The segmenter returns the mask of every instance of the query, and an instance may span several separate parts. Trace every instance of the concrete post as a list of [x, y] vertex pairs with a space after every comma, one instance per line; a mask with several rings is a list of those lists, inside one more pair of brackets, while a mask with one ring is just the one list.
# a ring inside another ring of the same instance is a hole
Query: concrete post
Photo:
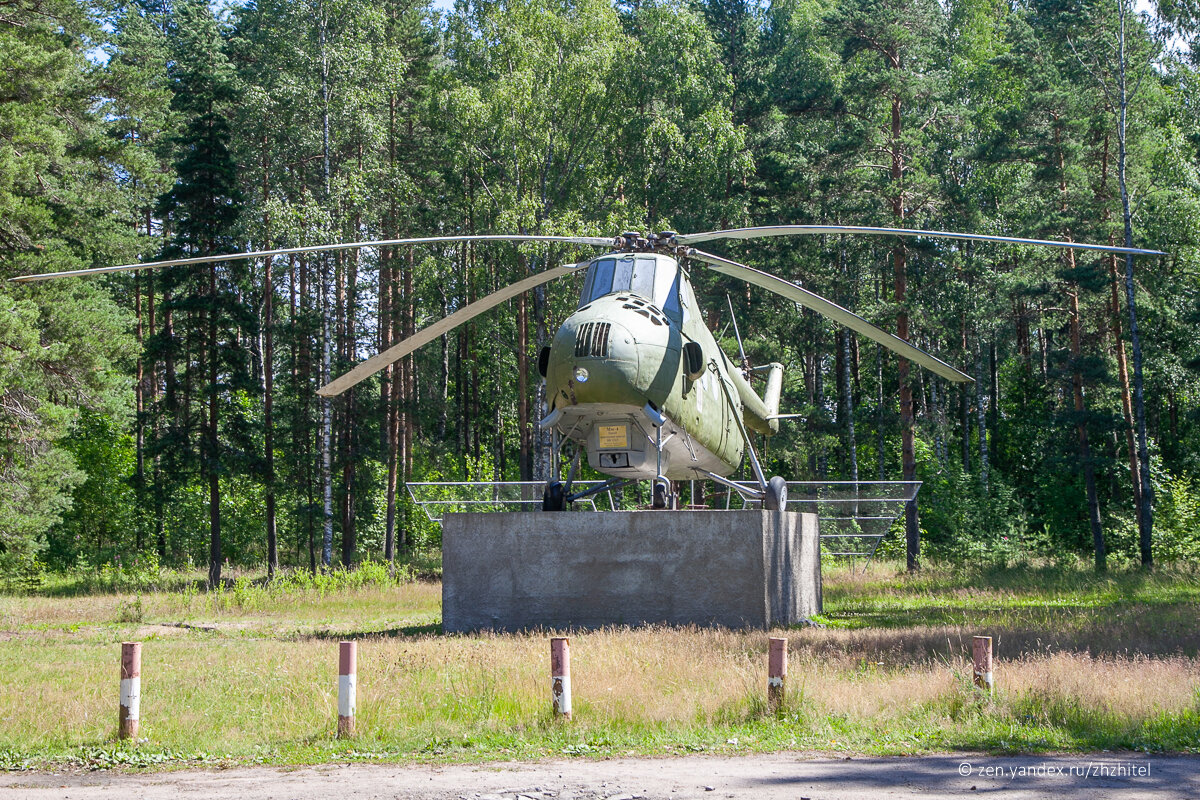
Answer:
[[771, 637], [769, 641], [767, 704], [770, 713], [776, 713], [783, 705], [785, 698], [785, 689], [788, 659], [788, 639]]
[[136, 739], [138, 734], [140, 711], [140, 642], [123, 642], [121, 654], [119, 716], [119, 739]]
[[552, 710], [554, 715], [568, 720], [572, 718], [569, 639], [565, 637], [551, 639]]
[[356, 688], [356, 643], [352, 641], [341, 641], [339, 645], [338, 720], [337, 734], [340, 739], [354, 736], [355, 732]]
[[977, 687], [986, 689], [990, 694], [993, 690], [994, 686], [993, 669], [992, 636], [973, 636], [973, 652], [974, 682]]

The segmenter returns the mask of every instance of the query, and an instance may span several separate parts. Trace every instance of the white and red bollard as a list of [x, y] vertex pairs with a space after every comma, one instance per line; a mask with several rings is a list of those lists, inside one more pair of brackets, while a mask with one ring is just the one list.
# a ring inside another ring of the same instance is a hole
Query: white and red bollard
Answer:
[[337, 732], [339, 738], [353, 737], [355, 731], [356, 687], [356, 642], [350, 641], [341, 641], [339, 645], [338, 719]]
[[770, 713], [776, 713], [783, 705], [785, 698], [788, 657], [788, 639], [771, 637], [769, 641], [767, 704]]
[[977, 687], [984, 689], [990, 694], [994, 689], [992, 636], [973, 636], [973, 658], [974, 682]]
[[568, 720], [572, 718], [569, 638], [551, 638], [552, 711], [554, 715]]
[[119, 716], [119, 739], [136, 739], [138, 734], [140, 711], [140, 664], [141, 642], [123, 642], [121, 654]]

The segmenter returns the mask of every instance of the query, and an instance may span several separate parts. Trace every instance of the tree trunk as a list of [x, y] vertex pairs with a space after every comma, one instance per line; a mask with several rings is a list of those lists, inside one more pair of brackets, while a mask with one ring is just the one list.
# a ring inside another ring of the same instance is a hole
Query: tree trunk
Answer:
[[[397, 469], [397, 413], [396, 392], [398, 366], [394, 362], [384, 370], [381, 382], [381, 406], [383, 410], [382, 441], [388, 470], [385, 493], [386, 516], [385, 523], [384, 558], [390, 565], [394, 564], [395, 551]], [[379, 322], [380, 336], [380, 353], [394, 343], [395, 317], [394, 297], [395, 293], [395, 248], [387, 248], [381, 269]]]
[[219, 473], [220, 469], [219, 455], [218, 368], [216, 264], [212, 262], [209, 266], [209, 299], [207, 340], [208, 380], [208, 436], [206, 466], [209, 489], [210, 544], [209, 585], [214, 588], [221, 583], [222, 556]]
[[[1116, 253], [1109, 253], [1107, 258], [1109, 267], [1110, 287], [1110, 328], [1118, 370], [1126, 446], [1130, 475], [1135, 517], [1141, 514], [1141, 484], [1130, 381], [1125, 345], [1122, 332], [1120, 292], [1120, 281]], [[1102, 200], [1108, 200], [1107, 188], [1109, 139], [1106, 134], [1104, 149], [1104, 166], [1101, 185]], [[1109, 243], [1115, 245], [1115, 235], [1110, 232]], [[1105, 204], [1104, 219], [1110, 218]]]
[[[1148, 438], [1146, 428], [1141, 344], [1137, 322], [1133, 254], [1125, 253], [1125, 283], [1134, 369], [1134, 407], [1137, 432], [1141, 493], [1138, 518], [1140, 554], [1143, 567], [1152, 568], [1153, 489], [1150, 477]], [[1126, 177], [1127, 153], [1127, 123], [1129, 96], [1127, 77], [1126, 22], [1130, 11], [1127, 0], [1118, 0], [1120, 29], [1118, 47], [1119, 112], [1118, 117], [1118, 179], [1121, 198], [1125, 247], [1133, 248], [1132, 217]]]
[[274, 579], [278, 569], [278, 554], [276, 512], [276, 494], [274, 452], [273, 390], [274, 386], [273, 303], [272, 259], [267, 258], [264, 269], [264, 309], [263, 313], [264, 341], [263, 349], [264, 399], [264, 444], [266, 496], [265, 501], [267, 545], [268, 579]]
[[299, 333], [299, 384], [296, 391], [300, 401], [301, 424], [295, 427], [295, 435], [301, 438], [304, 457], [303, 475], [305, 490], [305, 530], [307, 534], [310, 571], [315, 574], [317, 567], [315, 540], [315, 502], [313, 437], [311, 424], [310, 403], [313, 392], [312, 341], [308, 324], [311, 317], [311, 284], [308, 258], [302, 258], [299, 266], [300, 316], [304, 323]]
[[[278, 569], [278, 556], [274, 454], [273, 390], [274, 386], [274, 317], [273, 259], [269, 256], [264, 260], [263, 341], [264, 438], [265, 522], [266, 526], [268, 579], [274, 579]], [[265, 207], [269, 200], [269, 161], [267, 153], [267, 135], [261, 137], [263, 175], [262, 182], [262, 199]], [[269, 214], [263, 213], [264, 235], [269, 238], [270, 226]]]
[[843, 405], [842, 412], [844, 416], [847, 441], [847, 451], [850, 480], [855, 482], [859, 481], [857, 454], [855, 435], [854, 404], [851, 376], [850, 330], [844, 328], [841, 332], [842, 370], [842, 387]]
[[522, 293], [518, 299], [517, 330], [517, 391], [519, 443], [519, 465], [520, 481], [532, 481], [531, 456], [532, 446], [530, 424], [530, 406], [528, 394], [528, 313], [526, 294]]
[[989, 457], [987, 411], [987, 398], [984, 393], [985, 386], [983, 360], [983, 350], [981, 342], [976, 358], [975, 392], [977, 427], [979, 443], [980, 468], [979, 473], [980, 483], [984, 493], [988, 492], [989, 486]]
[[[404, 360], [403, 378], [404, 382], [402, 407], [403, 435], [402, 452], [402, 478], [405, 483], [412, 478], [413, 450], [413, 443], [416, 420], [416, 405], [418, 389], [414, 355], [409, 355]], [[406, 339], [415, 333], [415, 294], [414, 289], [415, 257], [411, 247], [407, 254], [407, 266], [403, 278], [404, 303], [403, 334]], [[400, 538], [403, 545], [404, 537], [403, 531]]]
[[[321, 419], [320, 424], [321, 476], [323, 499], [323, 513], [322, 566], [330, 567], [332, 555], [333, 522], [332, 481], [332, 430], [331, 399], [323, 396], [320, 400]], [[332, 347], [327, 268], [323, 266], [321, 272], [321, 309], [323, 318], [322, 333], [322, 358], [320, 374], [320, 385], [326, 385], [330, 379]]]
[[[160, 558], [165, 560], [167, 553], [165, 534], [163, 499], [160, 481], [159, 456], [155, 454], [152, 465], [153, 472], [152, 479], [154, 503], [156, 548]], [[157, 360], [152, 360], [150, 370], [150, 397], [153, 410], [151, 425], [152, 436], [157, 437], [158, 431], [158, 415], [157, 402], [159, 389]], [[149, 330], [153, 333], [156, 329], [156, 317], [154, 279], [153, 272], [148, 277], [148, 320]]]
[[135, 294], [135, 332], [138, 356], [136, 362], [135, 393], [135, 458], [135, 498], [137, 506], [134, 519], [135, 535], [135, 552], [140, 555], [143, 548], [143, 511], [145, 507], [145, 492], [146, 488], [145, 469], [145, 425], [146, 405], [145, 398], [146, 390], [143, 358], [144, 350], [143, 308], [142, 299], [142, 274], [139, 270], [134, 276]]
[[[1104, 572], [1106, 568], [1106, 549], [1101, 520], [1094, 471], [1086, 422], [1082, 370], [1081, 324], [1079, 312], [1078, 287], [1074, 285], [1069, 288], [1072, 371], [1072, 382], [1077, 433], [1084, 474], [1089, 517], [1094, 549], [1094, 564], [1096, 572]], [[1070, 267], [1074, 268], [1074, 254], [1069, 250]]]
[[883, 347], [876, 343], [877, 394], [876, 443], [878, 480], [882, 481], [886, 480], [886, 452], [884, 398]]
[[[355, 562], [357, 545], [354, 491], [356, 454], [354, 445], [355, 429], [355, 390], [352, 386], [345, 394], [342, 442], [343, 472], [342, 545], [342, 564], [350, 567]], [[358, 250], [351, 252], [345, 271], [345, 311], [343, 357], [346, 363], [354, 362], [356, 347], [356, 291]], [[355, 231], [361, 229], [361, 219], [355, 219]]]
[[[323, 396], [320, 401], [321, 417], [320, 429], [321, 473], [323, 496], [323, 525], [322, 564], [326, 567], [330, 566], [332, 554], [332, 456], [331, 399]], [[326, 10], [322, 2], [319, 12], [319, 37], [321, 66], [322, 120], [322, 152], [323, 196], [327, 205], [331, 200], [330, 119], [330, 97]], [[328, 256], [324, 255], [320, 275], [320, 306], [323, 319], [322, 332], [322, 359], [320, 375], [321, 386], [327, 384], [330, 378], [331, 356], [331, 334], [330, 325]]]

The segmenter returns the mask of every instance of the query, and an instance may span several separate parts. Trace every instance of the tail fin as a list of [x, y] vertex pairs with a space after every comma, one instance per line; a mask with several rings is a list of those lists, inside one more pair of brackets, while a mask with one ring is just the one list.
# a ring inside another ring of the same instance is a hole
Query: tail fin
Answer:
[[730, 376], [741, 397], [744, 419], [747, 427], [766, 435], [778, 434], [779, 426], [779, 417], [778, 412], [782, 387], [783, 367], [780, 363], [772, 363], [754, 368], [756, 372], [767, 371], [767, 383], [761, 398], [743, 377], [740, 370], [730, 369]]

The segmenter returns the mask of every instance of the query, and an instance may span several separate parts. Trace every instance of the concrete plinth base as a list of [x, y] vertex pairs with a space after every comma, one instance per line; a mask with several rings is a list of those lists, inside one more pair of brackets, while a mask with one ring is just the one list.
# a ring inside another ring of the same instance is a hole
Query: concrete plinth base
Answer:
[[513, 631], [534, 628], [594, 628], [609, 625], [665, 624], [763, 628], [793, 624], [822, 610], [818, 521], [815, 514], [759, 511], [639, 511], [635, 512], [544, 512], [448, 514], [443, 521], [443, 626], [448, 633], [481, 630]]

